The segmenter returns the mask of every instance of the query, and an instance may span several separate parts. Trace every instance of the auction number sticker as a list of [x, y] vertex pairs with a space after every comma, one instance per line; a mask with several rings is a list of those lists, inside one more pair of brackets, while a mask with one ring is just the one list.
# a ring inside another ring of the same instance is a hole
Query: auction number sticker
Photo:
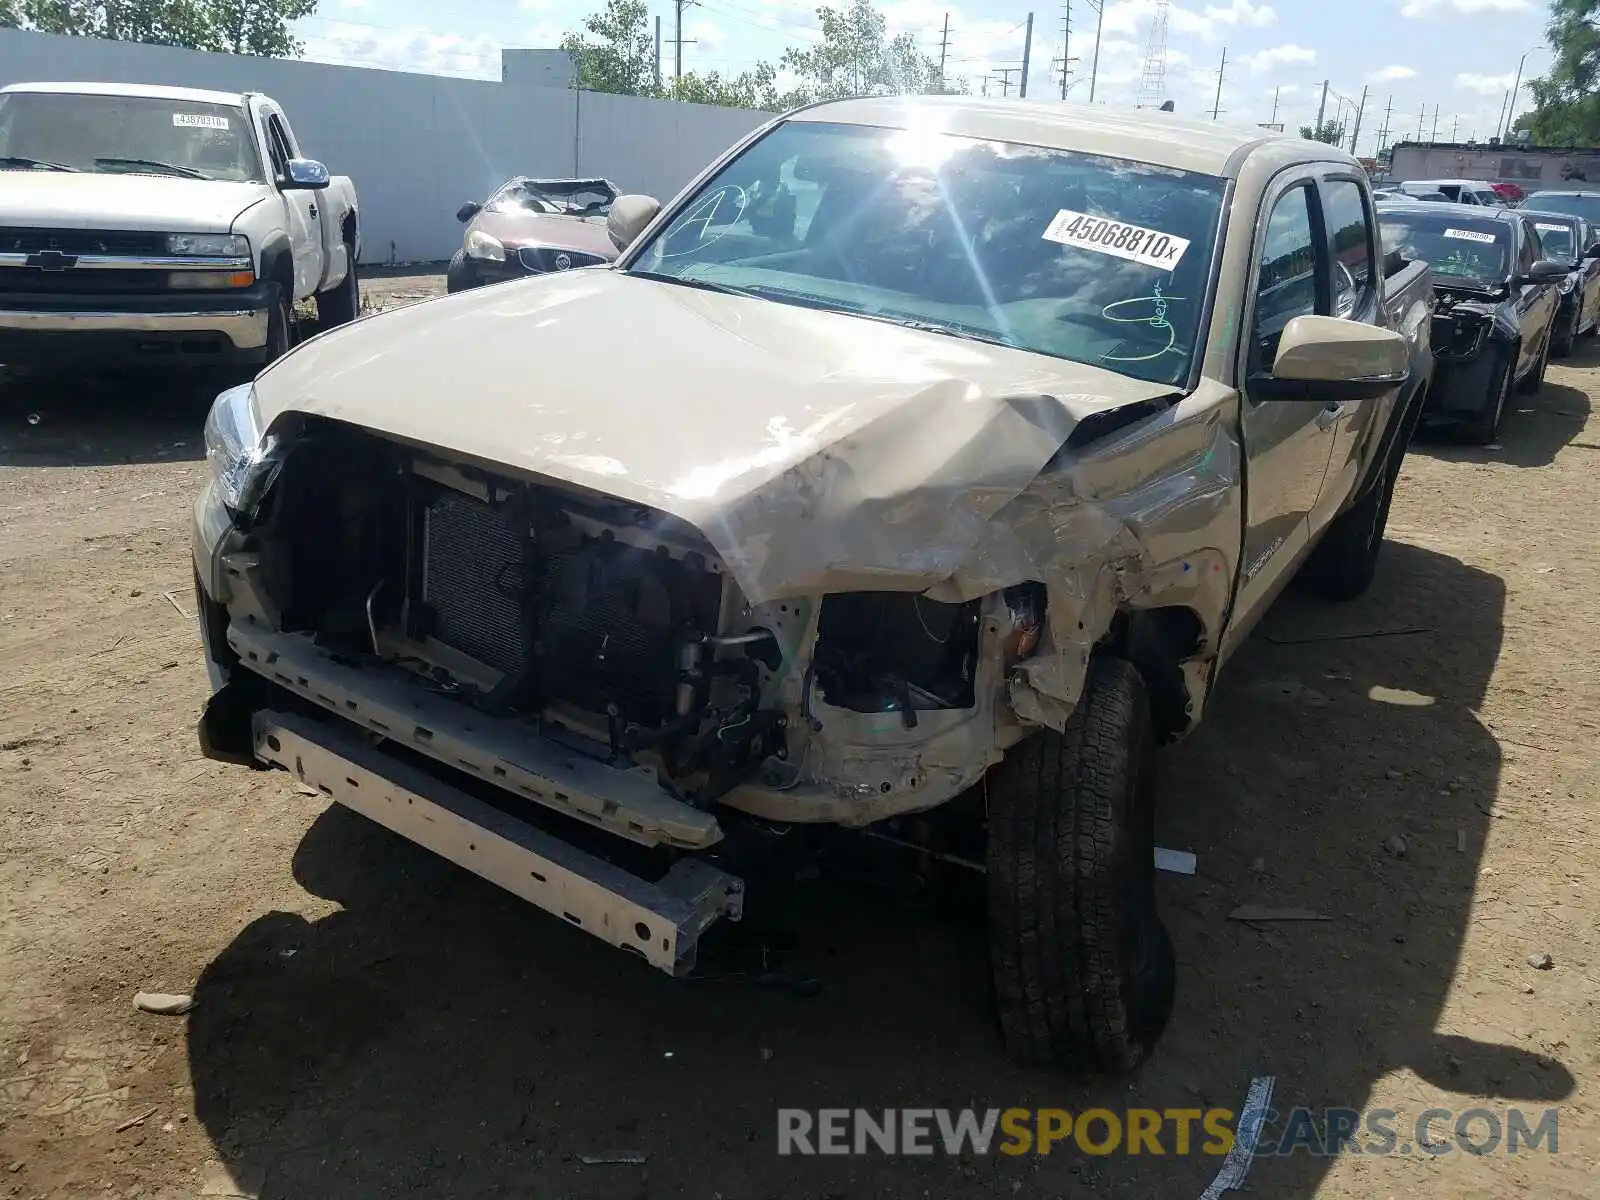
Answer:
[[1569, 228], [1560, 224], [1535, 222], [1535, 229], [1542, 232], [1551, 232], [1566, 233], [1570, 232]]
[[184, 113], [172, 113], [172, 121], [173, 127], [218, 130], [225, 131], [230, 129], [229, 119], [223, 116], [208, 114]]
[[1442, 236], [1449, 239], [1464, 240], [1484, 244], [1493, 244], [1496, 240], [1493, 234], [1476, 231], [1451, 228], [1447, 228]]
[[1064, 209], [1056, 214], [1042, 235], [1044, 239], [1121, 258], [1158, 269], [1170, 271], [1178, 265], [1190, 243], [1188, 239], [1139, 226]]

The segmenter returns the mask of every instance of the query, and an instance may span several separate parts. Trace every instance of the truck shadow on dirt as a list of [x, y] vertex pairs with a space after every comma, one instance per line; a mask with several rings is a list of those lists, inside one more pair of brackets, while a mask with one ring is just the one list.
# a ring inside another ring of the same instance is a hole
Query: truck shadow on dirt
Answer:
[[231, 381], [226, 378], [156, 374], [147, 372], [52, 379], [7, 376], [0, 367], [0, 466], [43, 468], [118, 465], [193, 460], [203, 457], [202, 428], [210, 402]]
[[[1449, 461], [1504, 463], [1520, 467], [1541, 467], [1550, 465], [1560, 451], [1582, 435], [1591, 413], [1591, 403], [1585, 391], [1547, 379], [1539, 392], [1531, 397], [1514, 393], [1497, 449], [1463, 444], [1449, 427], [1422, 427], [1414, 440], [1412, 451]], [[1591, 366], [1586, 356], [1581, 362], [1577, 355], [1552, 366]], [[1595, 365], [1600, 365], [1600, 354], [1594, 354]]]
[[[202, 973], [188, 1035], [197, 1115], [227, 1161], [267, 1172], [267, 1197], [490, 1196], [914, 1197], [989, 1194], [1197, 1197], [1219, 1170], [1219, 1157], [1177, 1154], [1169, 1126], [1164, 1156], [1090, 1155], [1067, 1143], [1046, 1157], [778, 1158], [779, 1107], [1239, 1107], [1252, 1077], [1276, 1078], [1275, 1109], [1364, 1106], [1377, 1079], [1404, 1067], [1446, 1091], [1454, 1108], [1553, 1104], [1573, 1090], [1572, 1074], [1540, 1048], [1477, 1041], [1438, 1030], [1469, 921], [1491, 919], [1498, 880], [1479, 876], [1480, 853], [1495, 815], [1503, 751], [1476, 715], [1500, 648], [1505, 596], [1501, 580], [1437, 553], [1391, 542], [1370, 597], [1338, 609], [1289, 596], [1229, 668], [1203, 730], [1165, 756], [1162, 843], [1198, 853], [1196, 877], [1164, 876], [1161, 889], [1182, 972], [1177, 1014], [1153, 1061], [1130, 1081], [1093, 1082], [1010, 1068], [992, 1025], [980, 910], [926, 917], [827, 881], [794, 888], [754, 919], [796, 935], [788, 968], [822, 981], [817, 996], [739, 982], [678, 983], [656, 974], [336, 806], [314, 821], [293, 858], [299, 883], [342, 908], [315, 920], [279, 911], [252, 922]], [[1330, 1161], [1302, 1152], [1255, 1162], [1251, 1190], [1272, 1197], [1311, 1195]], [[1328, 920], [1239, 922], [1227, 916], [1240, 903], [1313, 910]], [[1476, 981], [1517, 997], [1538, 978], [1508, 940], [1504, 977]], [[1414, 1112], [1398, 1114], [1398, 1141], [1409, 1145]]]

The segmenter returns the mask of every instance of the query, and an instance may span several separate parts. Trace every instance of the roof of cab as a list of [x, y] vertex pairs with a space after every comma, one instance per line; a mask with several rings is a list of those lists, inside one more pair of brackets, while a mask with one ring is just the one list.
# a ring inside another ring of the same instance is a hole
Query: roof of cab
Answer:
[[1218, 176], [1235, 176], [1246, 154], [1268, 145], [1306, 159], [1357, 162], [1336, 148], [1250, 127], [1184, 119], [1158, 110], [1118, 110], [1099, 105], [1050, 103], [957, 96], [905, 96], [840, 100], [807, 107], [788, 114], [788, 120], [838, 123], [888, 128], [916, 128], [974, 138], [999, 140], [1116, 157]]
[[97, 82], [23, 82], [8, 85], [0, 89], [0, 94], [18, 92], [137, 97], [233, 106], [242, 106], [245, 98], [244, 94], [157, 85]]

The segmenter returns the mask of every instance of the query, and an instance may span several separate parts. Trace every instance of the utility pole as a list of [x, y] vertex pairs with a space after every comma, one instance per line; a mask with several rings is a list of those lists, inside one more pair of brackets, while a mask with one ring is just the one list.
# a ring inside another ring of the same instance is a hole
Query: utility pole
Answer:
[[1274, 92], [1274, 98], [1272, 114], [1269, 124], [1276, 125], [1279, 106], [1279, 99], [1280, 87], [1275, 87]]
[[1505, 121], [1506, 109], [1510, 94], [1508, 90], [1503, 93], [1502, 107], [1499, 118], [1497, 122], [1495, 134], [1495, 139], [1499, 141], [1502, 135], [1501, 130]]
[[1456, 114], [1453, 118], [1451, 138], [1452, 143], [1456, 143], [1459, 126], [1459, 114]]
[[1062, 21], [1063, 34], [1062, 75], [1061, 81], [1060, 96], [1063, 101], [1067, 100], [1070, 69], [1070, 31], [1071, 7], [1070, 0], [1066, 0]]
[[1423, 131], [1426, 119], [1426, 107], [1424, 102], [1419, 113], [1419, 121], [1417, 133], [1417, 142], [1422, 142]]
[[988, 88], [990, 77], [987, 73], [981, 77], [981, 95], [986, 98], [989, 96]]
[[999, 68], [1001, 77], [1002, 91], [1003, 98], [1009, 98], [1009, 84], [1011, 75], [1018, 72], [1019, 68], [1011, 67]]
[[1368, 88], [1364, 84], [1361, 100], [1355, 118], [1350, 151], [1352, 155], [1356, 155], [1361, 123], [1368, 92]]
[[1383, 123], [1378, 134], [1378, 138], [1376, 150], [1380, 154], [1387, 143], [1389, 133], [1393, 102], [1392, 93], [1387, 99]]
[[1027, 94], [1029, 68], [1031, 53], [1031, 46], [1034, 18], [1034, 14], [1030, 11], [1027, 16], [1024, 50], [1020, 75], [1019, 98], [1026, 98]]
[[946, 60], [949, 38], [949, 15], [947, 11], [944, 15], [943, 29], [940, 46], [939, 67], [939, 84], [941, 92], [944, 90]]
[[1226, 65], [1226, 46], [1222, 51], [1213, 111], [1213, 121], [1217, 120], [1220, 112], [1220, 101]]
[[1090, 104], [1094, 102], [1098, 68], [1098, 63], [1105, 6], [1108, 0], [1099, 0], [1096, 8], [1097, 16], [1095, 43], [1092, 62], [1089, 95], [1088, 99]]
[[1329, 81], [1325, 79], [1322, 89], [1321, 98], [1317, 112], [1317, 117], [1314, 132], [1319, 139], [1323, 126], [1326, 101], [1329, 88]]
[[656, 84], [659, 91], [662, 85], [662, 41], [661, 18], [658, 14], [655, 18], [654, 42], [655, 46], [655, 68]]
[[1430, 144], [1436, 143], [1439, 115], [1439, 105], [1436, 103], [1431, 132], [1430, 137]]
[[685, 44], [694, 44], [696, 39], [690, 39], [686, 42], [682, 35], [683, 12], [685, 8], [697, 4], [699, 0], [674, 0], [675, 16], [675, 36], [673, 40], [675, 52], [674, 79], [681, 77], [682, 71], [682, 49]]
[[1520, 87], [1520, 80], [1526, 60], [1526, 51], [1520, 58], [1515, 80], [1510, 95], [1506, 118], [1506, 137], [1510, 135], [1517, 95]]

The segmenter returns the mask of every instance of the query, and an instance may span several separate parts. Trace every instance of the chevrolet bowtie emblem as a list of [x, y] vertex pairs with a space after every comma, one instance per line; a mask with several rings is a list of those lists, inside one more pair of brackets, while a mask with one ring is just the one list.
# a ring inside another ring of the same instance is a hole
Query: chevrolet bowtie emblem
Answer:
[[25, 265], [47, 271], [62, 271], [74, 267], [78, 260], [78, 256], [64, 253], [55, 249], [48, 249], [29, 254]]

